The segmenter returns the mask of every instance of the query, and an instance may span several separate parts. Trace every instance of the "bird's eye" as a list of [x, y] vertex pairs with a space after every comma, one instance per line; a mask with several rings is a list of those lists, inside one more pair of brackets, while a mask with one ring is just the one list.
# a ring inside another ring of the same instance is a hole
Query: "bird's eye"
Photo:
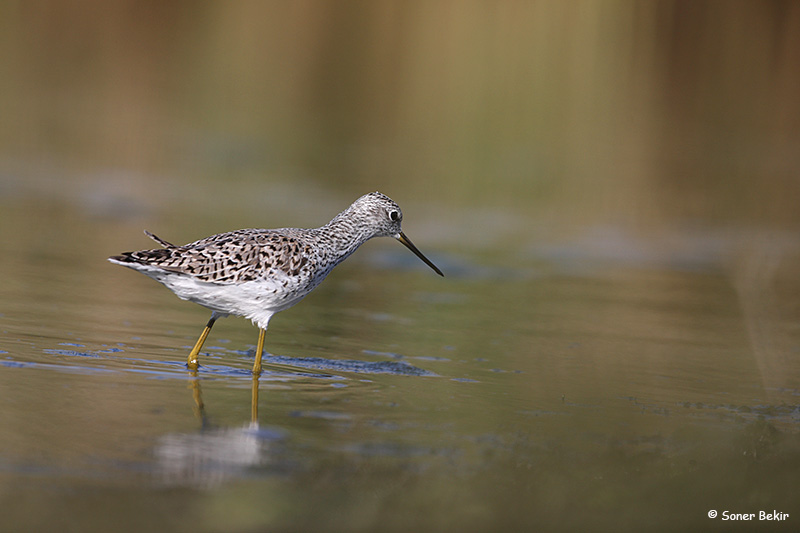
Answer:
[[390, 214], [390, 218], [392, 221], [396, 221], [400, 219], [400, 215], [399, 212], [395, 211], [391, 211]]

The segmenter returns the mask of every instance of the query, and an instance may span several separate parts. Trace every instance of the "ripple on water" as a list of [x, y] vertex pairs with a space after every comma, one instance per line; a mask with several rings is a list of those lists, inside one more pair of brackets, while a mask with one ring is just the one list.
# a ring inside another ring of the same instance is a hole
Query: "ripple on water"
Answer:
[[266, 362], [284, 364], [298, 367], [366, 374], [385, 374], [433, 377], [438, 375], [434, 373], [401, 361], [383, 361], [373, 362], [357, 360], [338, 360], [310, 357], [299, 357], [271, 356]]

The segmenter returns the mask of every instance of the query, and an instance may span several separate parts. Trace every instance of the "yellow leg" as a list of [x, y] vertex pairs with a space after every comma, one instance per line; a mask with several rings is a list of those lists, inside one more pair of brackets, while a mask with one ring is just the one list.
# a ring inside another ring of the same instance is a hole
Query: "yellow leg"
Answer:
[[256, 349], [255, 357], [255, 361], [253, 369], [253, 374], [260, 374], [262, 369], [261, 362], [264, 344], [266, 329], [260, 329], [258, 341]]
[[217, 318], [217, 317], [213, 314], [195, 345], [189, 354], [187, 364], [190, 369], [196, 369], [198, 366], [198, 355], [212, 328]]

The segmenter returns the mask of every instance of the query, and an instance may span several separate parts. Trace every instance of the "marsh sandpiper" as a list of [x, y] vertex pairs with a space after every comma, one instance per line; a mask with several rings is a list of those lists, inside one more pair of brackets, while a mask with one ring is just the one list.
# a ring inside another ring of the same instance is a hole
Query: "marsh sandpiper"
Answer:
[[163, 284], [181, 298], [203, 305], [212, 311], [212, 315], [188, 357], [188, 368], [198, 368], [198, 355], [216, 320], [231, 315], [240, 316], [251, 320], [259, 329], [253, 373], [260, 373], [265, 333], [272, 315], [296, 304], [318, 286], [334, 267], [349, 256], [366, 241], [374, 237], [392, 236], [407, 247], [438, 274], [443, 276], [442, 272], [414, 246], [401, 230], [402, 213], [398, 205], [388, 197], [378, 192], [364, 195], [322, 227], [311, 229], [288, 228], [276, 229], [246, 229], [218, 234], [184, 245], [176, 246], [146, 231], [147, 235], [164, 248], [123, 253], [109, 258], [111, 262], [137, 270]]

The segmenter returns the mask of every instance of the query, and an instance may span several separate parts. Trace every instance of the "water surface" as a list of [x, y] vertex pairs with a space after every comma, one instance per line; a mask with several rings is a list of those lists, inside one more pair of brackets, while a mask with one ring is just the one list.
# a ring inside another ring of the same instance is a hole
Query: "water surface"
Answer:
[[[0, 273], [0, 493], [7, 530], [53, 529], [138, 531], [148, 528], [201, 531], [300, 530], [483, 530], [526, 527], [556, 530], [699, 529], [721, 525], [707, 518], [708, 510], [797, 512], [795, 475], [800, 464], [797, 306], [783, 296], [796, 293], [797, 243], [784, 236], [755, 240], [728, 233], [635, 237], [613, 228], [588, 228], [581, 237], [469, 252], [436, 248], [409, 222], [405, 230], [448, 275], [442, 280], [395, 242], [370, 241], [300, 305], [275, 317], [268, 334], [265, 372], [255, 380], [250, 373], [257, 330], [241, 318], [218, 321], [206, 345], [198, 372], [187, 371], [185, 357], [209, 315], [201, 307], [179, 300], [152, 280], [105, 262], [107, 255], [148, 245], [133, 221], [101, 218], [65, 204], [21, 203], [6, 205], [1, 219], [4, 254]], [[792, 520], [768, 525], [772, 529], [793, 529]]]

